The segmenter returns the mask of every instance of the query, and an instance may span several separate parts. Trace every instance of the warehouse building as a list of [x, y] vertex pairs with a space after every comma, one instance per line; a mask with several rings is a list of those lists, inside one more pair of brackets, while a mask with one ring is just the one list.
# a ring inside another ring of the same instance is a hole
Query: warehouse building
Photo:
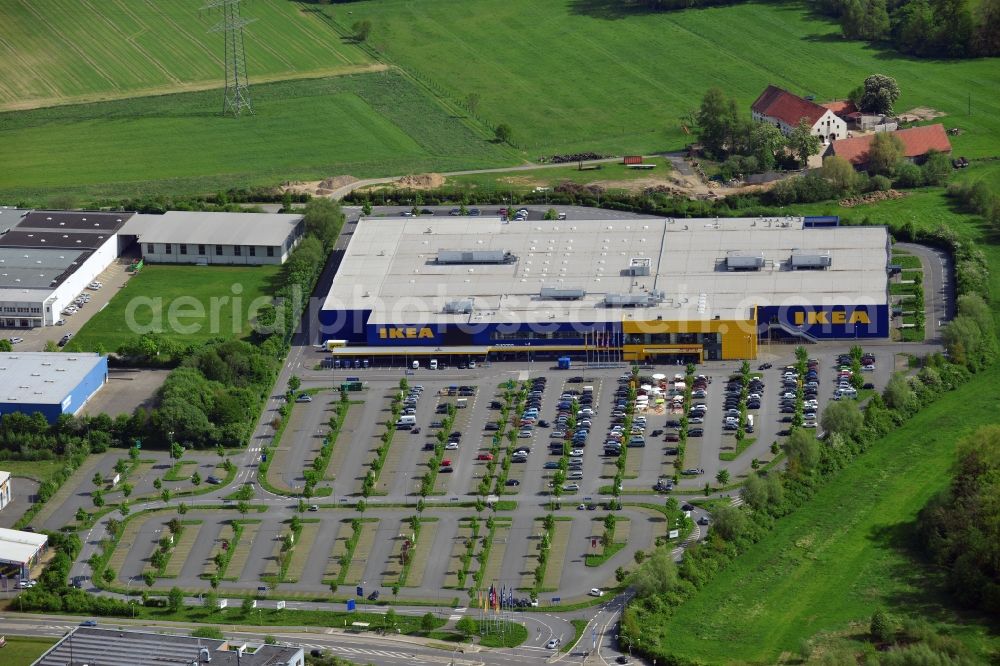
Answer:
[[6, 579], [15, 577], [26, 578], [30, 576], [31, 569], [37, 564], [40, 556], [44, 554], [47, 541], [46, 534], [9, 529], [0, 527], [0, 567]]
[[336, 340], [334, 354], [349, 357], [460, 355], [482, 358], [507, 358], [618, 353], [620, 360], [706, 360], [755, 358], [759, 341], [789, 337], [804, 339], [884, 338], [889, 335], [888, 263], [889, 241], [885, 227], [837, 227], [837, 219], [781, 218], [584, 220], [569, 222], [506, 222], [494, 218], [454, 218], [429, 220], [417, 218], [363, 219], [356, 228], [320, 314], [324, 340]]
[[129, 242], [137, 242], [144, 261], [156, 263], [176, 263], [242, 265], [283, 264], [305, 233], [305, 225], [301, 215], [287, 214], [172, 211], [161, 215], [136, 214], [121, 232]]
[[32, 328], [55, 324], [64, 308], [72, 303], [80, 293], [118, 257], [122, 249], [118, 235], [119, 230], [133, 213], [108, 213], [89, 211], [30, 211], [3, 209], [0, 213], [0, 326], [7, 328]]
[[33, 666], [64, 666], [68, 664], [90, 664], [104, 666], [134, 666], [138, 664], [157, 664], [163, 666], [190, 666], [210, 663], [214, 666], [305, 666], [304, 648], [297, 646], [202, 638], [151, 632], [91, 627], [76, 627], [34, 662]]
[[0, 374], [4, 379], [4, 386], [0, 388], [0, 415], [16, 412], [30, 414], [41, 412], [49, 422], [55, 422], [61, 414], [74, 414], [107, 382], [108, 370], [107, 357], [92, 353], [0, 352]]

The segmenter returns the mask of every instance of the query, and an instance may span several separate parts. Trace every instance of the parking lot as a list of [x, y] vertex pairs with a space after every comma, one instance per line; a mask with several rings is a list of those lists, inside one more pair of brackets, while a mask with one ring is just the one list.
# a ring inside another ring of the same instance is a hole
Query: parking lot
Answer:
[[[661, 505], [666, 495], [653, 490], [659, 481], [677, 475], [673, 493], [683, 502], [702, 496], [705, 483], [715, 486], [718, 470], [726, 469], [734, 483], [750, 471], [752, 459], [771, 460], [771, 445], [788, 426], [781, 411], [783, 367], [794, 362], [794, 347], [778, 347], [751, 367], [761, 405], [750, 410], [755, 426], [737, 455], [734, 434], [725, 428], [727, 379], [739, 370], [739, 362], [711, 363], [695, 368], [699, 391], [690, 404], [704, 406], [703, 435], [689, 438], [684, 465], [676, 465], [676, 442], [666, 441], [684, 410], [672, 409], [669, 395], [661, 402], [650, 396], [647, 408], [636, 410], [624, 397], [629, 367], [557, 370], [546, 364], [495, 363], [473, 369], [352, 368], [349, 372], [363, 383], [363, 390], [349, 394], [352, 403], [334, 447], [327, 473], [309, 511], [297, 513], [298, 501], [266, 492], [261, 512], [212, 511], [190, 512], [167, 565], [156, 570], [154, 588], [202, 589], [216, 575], [221, 592], [311, 597], [335, 584], [347, 595], [356, 586], [403, 599], [447, 603], [477, 585], [502, 584], [545, 602], [585, 599], [590, 589], [614, 586], [616, 569], [634, 567], [634, 554], [668, 538], [669, 527], [662, 512], [639, 506], [645, 502]], [[316, 388], [309, 401], [294, 402], [288, 426], [267, 476], [273, 486], [301, 489], [303, 470], [313, 462], [341, 396], [328, 388], [344, 380], [344, 371], [315, 370], [303, 376], [303, 388]], [[131, 522], [114, 557], [115, 577], [124, 584], [150, 570], [165, 524], [174, 515], [168, 509]], [[817, 421], [836, 390], [837, 358], [848, 346], [810, 347], [815, 372]], [[613, 533], [604, 537], [619, 456], [605, 450], [606, 443], [634, 436], [646, 445], [624, 447], [621, 500]], [[874, 350], [875, 368], [863, 377], [881, 390], [896, 363], [891, 350]], [[683, 366], [642, 367], [641, 378], [669, 387]], [[524, 386], [522, 410], [507, 412], [511, 426], [495, 441], [504, 406]], [[399, 394], [401, 378], [408, 380], [396, 423], [392, 399]], [[637, 419], [635, 432], [620, 432], [628, 407]], [[387, 429], [392, 434], [380, 468], [373, 467]], [[284, 544], [295, 515], [299, 530], [291, 546]], [[498, 505], [474, 505], [485, 489]], [[549, 566], [539, 568], [542, 540], [548, 547]], [[85, 504], [90, 489], [85, 483], [76, 490]], [[232, 550], [221, 570], [217, 555]], [[363, 514], [353, 507], [362, 498], [367, 501]], [[375, 478], [364, 498], [365, 478]]]

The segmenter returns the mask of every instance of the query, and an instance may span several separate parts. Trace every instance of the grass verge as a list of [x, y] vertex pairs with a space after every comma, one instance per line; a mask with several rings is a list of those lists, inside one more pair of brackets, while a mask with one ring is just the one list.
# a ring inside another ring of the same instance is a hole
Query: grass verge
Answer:
[[670, 637], [659, 648], [677, 656], [706, 663], [727, 663], [735, 653], [750, 662], [773, 662], [783, 651], [796, 651], [801, 643], [820, 632], [840, 630], [855, 622], [865, 622], [877, 606], [899, 617], [918, 615], [931, 618], [983, 657], [1000, 644], [985, 622], [956, 612], [935, 583], [933, 573], [915, 559], [909, 545], [917, 513], [934, 493], [946, 485], [956, 440], [979, 425], [991, 421], [997, 400], [990, 388], [1000, 381], [1000, 368], [995, 367], [930, 406], [857, 459], [796, 512], [778, 523], [777, 528], [661, 623], [659, 635]]

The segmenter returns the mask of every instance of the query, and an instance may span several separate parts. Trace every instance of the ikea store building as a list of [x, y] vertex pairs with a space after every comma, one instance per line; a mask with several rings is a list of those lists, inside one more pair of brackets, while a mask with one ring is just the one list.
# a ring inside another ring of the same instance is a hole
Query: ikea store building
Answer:
[[509, 222], [487, 217], [418, 218], [363, 218], [353, 235], [319, 316], [324, 338], [335, 342], [334, 354], [349, 357], [455, 356], [482, 359], [570, 357], [600, 359], [603, 353], [625, 361], [694, 361], [755, 358], [761, 341], [792, 338], [806, 340], [887, 338], [890, 327], [888, 286], [889, 238], [885, 227], [839, 227], [836, 218], [637, 219]]

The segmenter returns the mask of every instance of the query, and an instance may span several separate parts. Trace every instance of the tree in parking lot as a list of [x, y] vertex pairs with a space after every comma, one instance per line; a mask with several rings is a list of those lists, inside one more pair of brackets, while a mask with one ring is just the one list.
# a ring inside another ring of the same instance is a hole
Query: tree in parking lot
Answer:
[[477, 628], [475, 621], [467, 615], [465, 615], [456, 623], [456, 628], [467, 640], [476, 632]]
[[721, 469], [716, 475], [716, 480], [721, 486], [725, 486], [729, 483], [730, 479], [730, 472], [726, 469]]
[[180, 588], [175, 586], [170, 589], [168, 595], [167, 604], [170, 611], [175, 612], [179, 611], [183, 605], [184, 597], [183, 593]]
[[832, 434], [838, 434], [851, 438], [858, 434], [864, 425], [864, 418], [856, 402], [849, 400], [841, 400], [829, 404], [820, 418], [820, 424], [823, 430]]
[[788, 459], [788, 469], [792, 474], [807, 475], [811, 474], [820, 461], [820, 451], [818, 442], [811, 432], [801, 428], [795, 428], [782, 447]]

